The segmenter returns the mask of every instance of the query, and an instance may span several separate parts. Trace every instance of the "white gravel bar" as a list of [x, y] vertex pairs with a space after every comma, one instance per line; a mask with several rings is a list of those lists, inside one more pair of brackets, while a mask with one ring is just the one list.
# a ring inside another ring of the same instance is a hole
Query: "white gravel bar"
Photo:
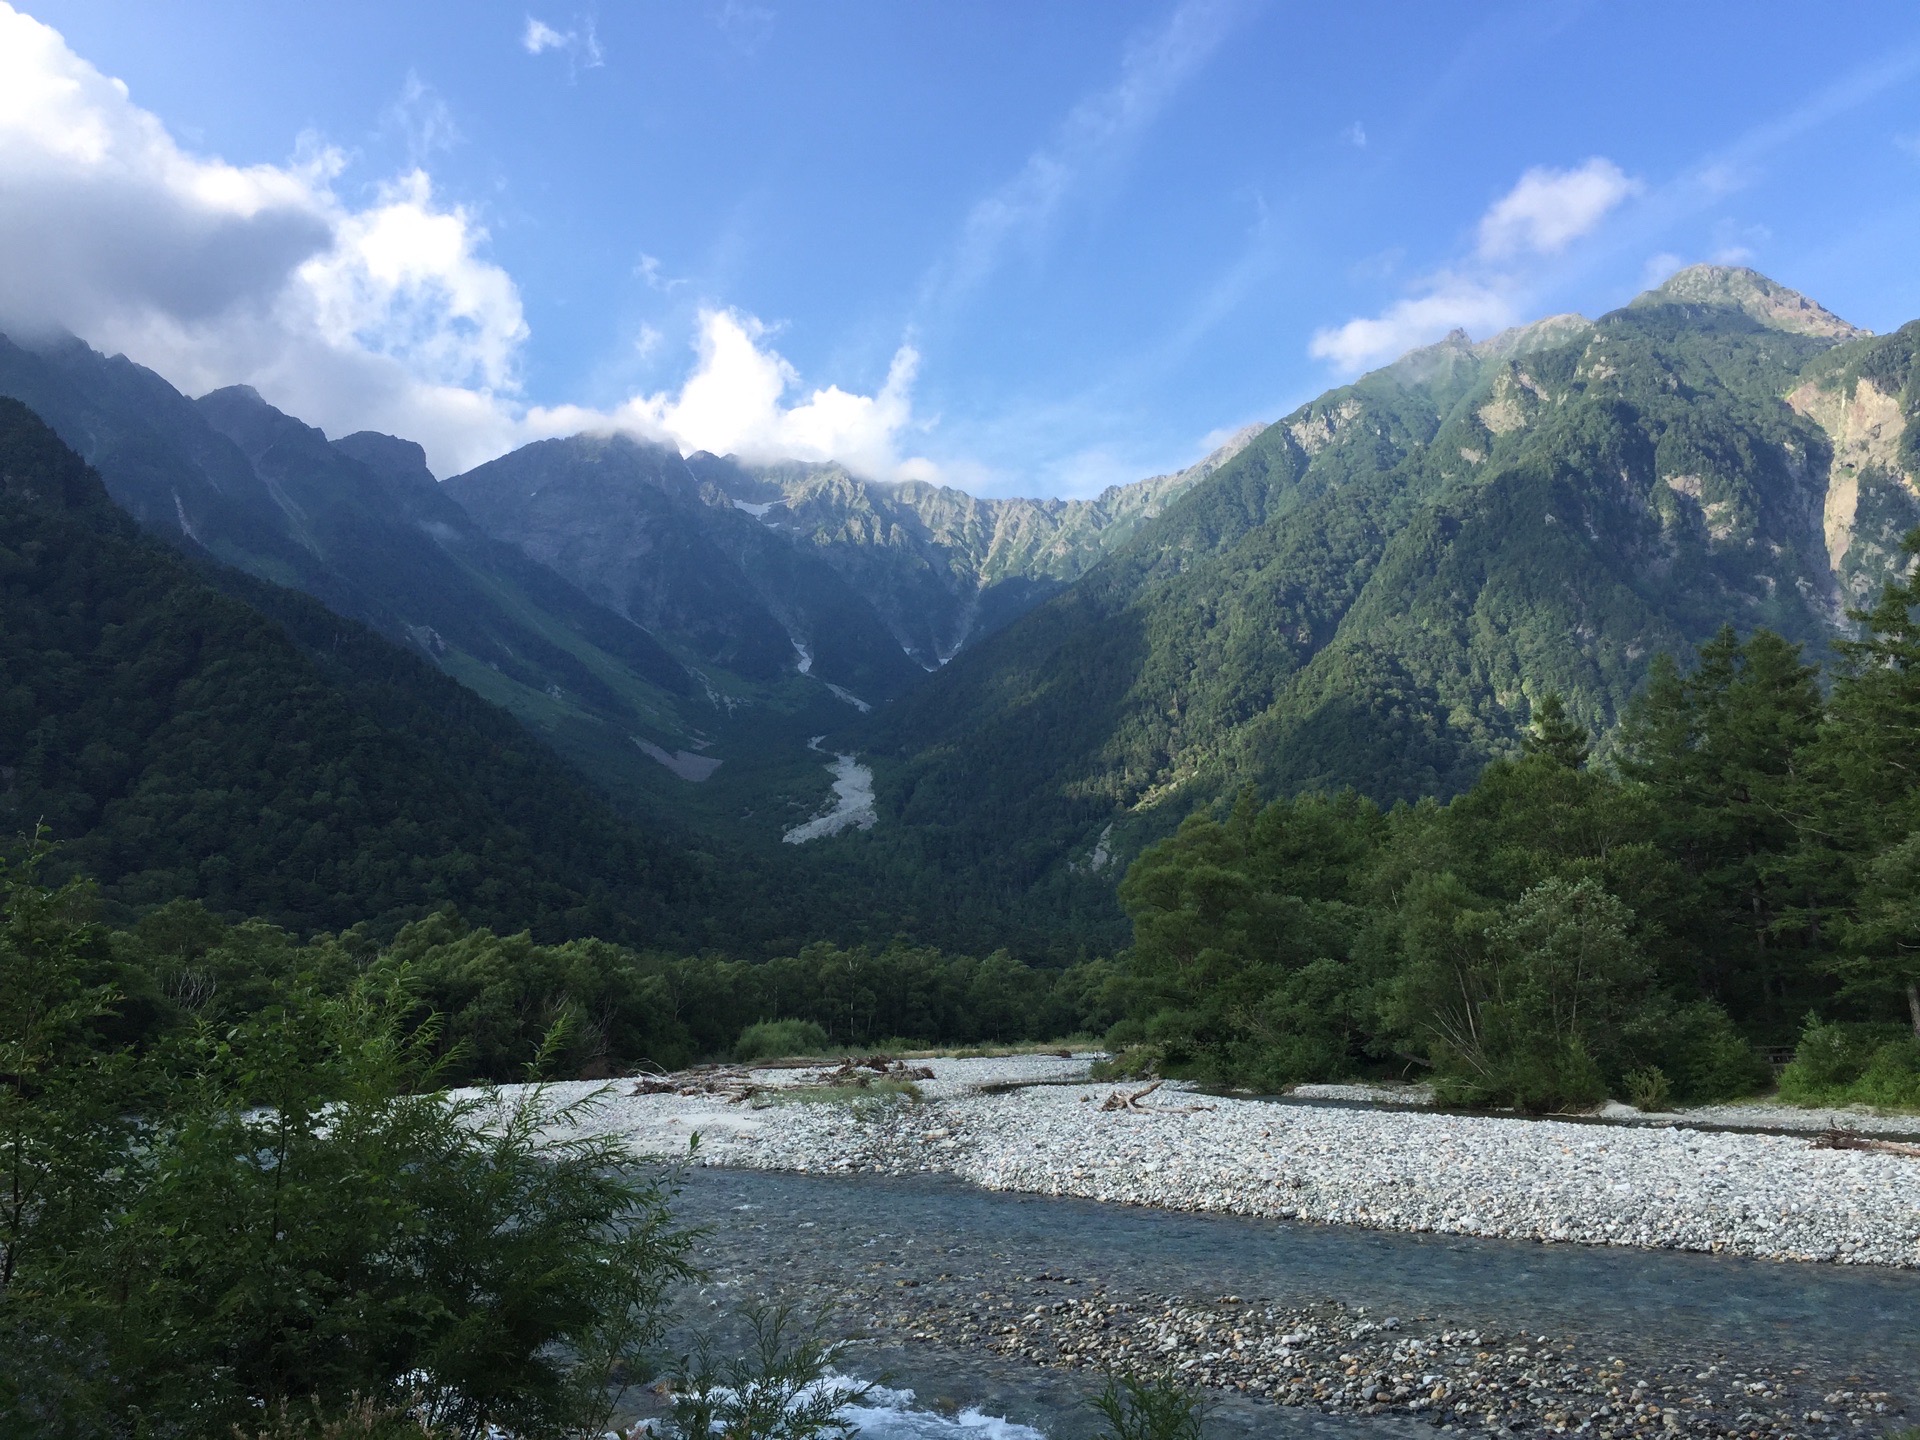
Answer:
[[[1101, 1109], [1110, 1096], [1139, 1092], [1139, 1084], [1081, 1083], [1089, 1056], [927, 1060], [936, 1078], [921, 1082], [922, 1101], [733, 1103], [707, 1096], [630, 1095], [631, 1082], [616, 1082], [592, 1128], [623, 1135], [637, 1153], [682, 1156], [698, 1131], [700, 1163], [821, 1173], [947, 1172], [989, 1189], [1407, 1231], [1716, 1252], [1763, 1258], [1920, 1267], [1920, 1157], [1874, 1150], [1816, 1148], [1807, 1136], [1715, 1132], [1675, 1115], [1667, 1125], [1604, 1124], [1269, 1102], [1208, 1096], [1169, 1082], [1130, 1108]], [[773, 1087], [805, 1085], [813, 1073], [789, 1070], [755, 1074]], [[558, 1099], [593, 1087], [560, 1086]]]

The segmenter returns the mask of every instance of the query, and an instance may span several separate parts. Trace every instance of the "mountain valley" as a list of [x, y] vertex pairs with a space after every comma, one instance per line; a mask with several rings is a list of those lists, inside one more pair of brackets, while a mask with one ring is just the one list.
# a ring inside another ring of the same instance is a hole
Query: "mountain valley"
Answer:
[[[1034, 952], [1125, 943], [1112, 884], [1141, 846], [1247, 785], [1268, 796], [1351, 787], [1383, 803], [1457, 793], [1515, 740], [1547, 693], [1605, 738], [1659, 652], [1684, 654], [1723, 624], [1776, 629], [1817, 659], [1900, 566], [1899, 538], [1917, 522], [1913, 327], [1878, 339], [1751, 271], [1697, 266], [1599, 321], [1561, 315], [1476, 343], [1458, 333], [1318, 398], [1270, 427], [1248, 427], [1194, 467], [1077, 501], [984, 499], [920, 482], [873, 482], [840, 466], [692, 455], [618, 433], [541, 441], [439, 482], [413, 443], [369, 432], [331, 440], [241, 388], [188, 400], [150, 372], [70, 340], [0, 346], [0, 390], [31, 406], [100, 473], [114, 499], [148, 531], [188, 554], [306, 594], [513, 713], [635, 824], [765, 888], [857, 897], [863, 923], [824, 921], [827, 933], [907, 932]], [[874, 825], [799, 844], [847, 781], [840, 754], [874, 776]]]

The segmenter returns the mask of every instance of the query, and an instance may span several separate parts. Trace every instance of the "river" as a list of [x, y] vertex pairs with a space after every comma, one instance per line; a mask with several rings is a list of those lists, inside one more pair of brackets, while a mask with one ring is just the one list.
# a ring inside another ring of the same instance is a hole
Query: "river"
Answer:
[[[689, 1321], [724, 1312], [745, 1297], [788, 1298], [815, 1310], [834, 1302], [834, 1324], [867, 1332], [843, 1362], [849, 1372], [915, 1392], [912, 1405], [868, 1414], [868, 1436], [1039, 1434], [1066, 1440], [1099, 1433], [1085, 1402], [1101, 1385], [1095, 1368], [1061, 1369], [955, 1342], [950, 1318], [983, 1306], [1023, 1310], [1097, 1293], [1146, 1305], [1173, 1300], [1344, 1306], [1343, 1312], [1540, 1339], [1567, 1358], [1717, 1376], [1774, 1376], [1782, 1413], [1801, 1414], [1830, 1389], [1889, 1392], [1896, 1410], [1920, 1394], [1920, 1274], [1869, 1267], [1755, 1261], [1689, 1253], [1420, 1235], [1165, 1211], [987, 1191], [947, 1177], [824, 1177], [713, 1168], [689, 1173], [677, 1206], [686, 1221], [710, 1227], [700, 1254], [713, 1279], [687, 1299]], [[1329, 1415], [1310, 1405], [1285, 1407], [1228, 1391], [1218, 1396], [1209, 1435], [1432, 1435], [1429, 1417]], [[1889, 1418], [1851, 1431], [1871, 1434], [1907, 1423]]]

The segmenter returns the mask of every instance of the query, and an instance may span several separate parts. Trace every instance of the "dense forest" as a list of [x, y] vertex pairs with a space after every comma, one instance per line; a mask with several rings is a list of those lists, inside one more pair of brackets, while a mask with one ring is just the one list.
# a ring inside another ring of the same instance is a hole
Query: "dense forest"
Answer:
[[618, 820], [562, 763], [503, 712], [368, 631], [300, 595], [225, 569], [198, 566], [140, 532], [109, 499], [97, 476], [22, 404], [0, 398], [0, 823], [17, 835], [43, 822], [66, 846], [62, 861], [101, 880], [104, 898], [131, 913], [181, 897], [298, 929], [338, 929], [362, 920], [395, 924], [451, 903], [480, 921], [649, 941], [684, 923], [696, 875], [681, 845]]
[[1127, 1015], [1112, 1038], [1147, 1043], [1167, 1069], [1261, 1087], [1398, 1065], [1460, 1101], [1549, 1108], [1629, 1095], [1654, 1103], [1721, 1098], [1762, 1088], [1770, 1078], [1758, 1051], [1801, 1047], [1783, 1082], [1789, 1093], [1844, 1092], [1885, 1103], [1920, 1104], [1920, 799], [1910, 778], [1920, 763], [1920, 575], [1887, 588], [1858, 641], [1844, 642], [1829, 697], [1796, 646], [1763, 629], [1742, 640], [1726, 628], [1684, 670], [1664, 658], [1623, 724], [1611, 766], [1590, 764], [1591, 737], [1551, 698], [1540, 707], [1521, 758], [1496, 760], [1458, 800], [1381, 808], [1350, 792], [1259, 804], [1247, 793], [1225, 818], [1196, 817], [1134, 864], [1121, 890], [1137, 932], [1126, 966]]
[[882, 948], [814, 944], [764, 963], [636, 950], [595, 938], [552, 944], [472, 926], [450, 908], [410, 924], [385, 944], [365, 925], [303, 939], [267, 923], [224, 921], [197, 901], [179, 900], [99, 939], [98, 961], [121, 997], [118, 1040], [146, 1048], [199, 1025], [240, 1023], [304, 986], [341, 996], [372, 979], [408, 997], [405, 1013], [453, 1079], [514, 1079], [536, 1052], [555, 1073], [592, 1076], [729, 1055], [762, 1022], [799, 1021], [817, 1045], [891, 1047], [1103, 1036], [1127, 1066], [1259, 1089], [1362, 1075], [1430, 1078], [1454, 1102], [1554, 1110], [1622, 1097], [1648, 1107], [1750, 1094], [1772, 1083], [1769, 1052], [1798, 1052], [1782, 1080], [1790, 1096], [1920, 1104], [1920, 804], [1904, 779], [1920, 761], [1920, 570], [1862, 615], [1863, 639], [1844, 643], [1829, 694], [1796, 646], [1769, 631], [1720, 633], [1683, 667], [1665, 658], [1626, 718], [1609, 763], [1594, 763], [1591, 737], [1552, 696], [1539, 707], [1520, 756], [1494, 761], [1462, 796], [1383, 808], [1350, 790], [1260, 803], [1248, 789], [1224, 813], [1197, 815], [1134, 862], [1120, 888], [1135, 940], [1115, 957], [1037, 969], [1000, 952], [978, 959], [896, 941]]

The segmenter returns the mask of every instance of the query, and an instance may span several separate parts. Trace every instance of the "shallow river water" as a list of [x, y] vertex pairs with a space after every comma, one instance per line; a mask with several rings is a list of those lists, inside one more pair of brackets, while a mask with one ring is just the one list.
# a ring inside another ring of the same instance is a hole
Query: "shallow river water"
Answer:
[[[836, 1326], [868, 1335], [842, 1362], [850, 1372], [914, 1392], [865, 1416], [868, 1435], [1084, 1436], [1098, 1431], [1085, 1403], [1101, 1384], [1097, 1369], [1055, 1369], [953, 1341], [937, 1319], [988, 1294], [1036, 1304], [1088, 1295], [1286, 1305], [1339, 1304], [1346, 1312], [1549, 1338], [1575, 1352], [1629, 1364], [1778, 1374], [1813, 1406], [1824, 1389], [1885, 1390], [1909, 1410], [1920, 1395], [1920, 1274], [1874, 1268], [1753, 1261], [1687, 1253], [1406, 1234], [1145, 1209], [987, 1191], [947, 1177], [827, 1177], [713, 1168], [689, 1173], [677, 1207], [686, 1221], [711, 1227], [700, 1254], [713, 1280], [685, 1299], [691, 1325], [747, 1297], [789, 1298], [812, 1310], [831, 1304]], [[1327, 1415], [1311, 1406], [1288, 1408], [1229, 1392], [1220, 1397], [1208, 1432], [1223, 1435], [1433, 1435], [1424, 1417]], [[1863, 1433], [1838, 1424], [1823, 1433]]]

